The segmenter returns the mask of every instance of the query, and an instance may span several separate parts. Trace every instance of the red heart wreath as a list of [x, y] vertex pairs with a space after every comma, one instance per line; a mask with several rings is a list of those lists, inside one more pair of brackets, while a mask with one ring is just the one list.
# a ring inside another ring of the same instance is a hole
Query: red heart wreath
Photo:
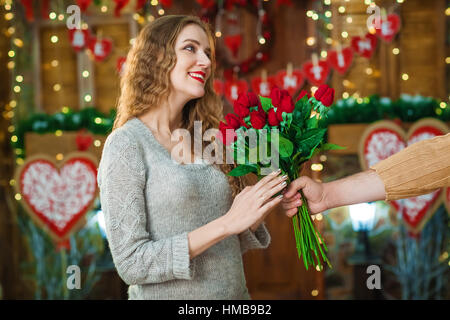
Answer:
[[46, 155], [36, 155], [27, 159], [24, 164], [17, 168], [15, 173], [16, 181], [15, 187], [17, 193], [21, 194], [24, 207], [33, 219], [55, 240], [59, 243], [69, 238], [70, 234], [83, 227], [85, 223], [85, 215], [90, 209], [97, 194], [97, 160], [90, 153], [77, 152], [69, 154], [61, 164], [56, 164], [53, 159]]
[[[448, 131], [447, 125], [439, 120], [427, 118], [417, 122], [405, 133], [401, 127], [390, 121], [379, 121], [367, 127], [360, 140], [359, 155], [361, 166], [364, 170], [377, 163], [402, 150], [407, 146], [416, 142], [432, 138], [436, 136], [446, 134]], [[426, 222], [434, 213], [441, 202], [441, 196], [442, 189], [431, 193], [411, 198], [391, 201], [390, 204], [396, 211], [401, 213], [403, 220], [409, 231], [415, 234], [419, 234]]]

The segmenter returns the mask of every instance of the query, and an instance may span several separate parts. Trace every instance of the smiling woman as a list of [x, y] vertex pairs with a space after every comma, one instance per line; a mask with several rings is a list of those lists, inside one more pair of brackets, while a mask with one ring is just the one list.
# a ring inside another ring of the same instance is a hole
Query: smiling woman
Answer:
[[[192, 139], [198, 134], [194, 130], [194, 122], [201, 121], [201, 137], [209, 129], [216, 128], [223, 117], [223, 107], [221, 101], [214, 93], [212, 84], [215, 66], [214, 38], [208, 26], [197, 17], [185, 16], [165, 16], [144, 27], [127, 56], [126, 69], [121, 80], [121, 92], [113, 131], [105, 142], [98, 173], [101, 205], [105, 218], [106, 233], [114, 263], [121, 278], [129, 285], [129, 299], [249, 299], [243, 268], [242, 254], [252, 248], [268, 248], [270, 236], [263, 222], [268, 213], [282, 200], [278, 197], [271, 198], [283, 188], [286, 177], [278, 177], [279, 172], [268, 175], [253, 186], [244, 188], [244, 180], [225, 175], [236, 165], [217, 164], [206, 161], [193, 161], [190, 154], [175, 160], [172, 155], [174, 130], [180, 128], [188, 130]], [[201, 139], [204, 148], [207, 142]]]

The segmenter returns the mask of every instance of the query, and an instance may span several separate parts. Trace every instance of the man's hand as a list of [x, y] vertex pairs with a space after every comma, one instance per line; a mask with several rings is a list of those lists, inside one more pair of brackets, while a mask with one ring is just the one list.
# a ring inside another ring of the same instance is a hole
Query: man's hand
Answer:
[[289, 217], [293, 217], [297, 212], [297, 207], [301, 206], [302, 202], [300, 192], [302, 189], [310, 210], [310, 214], [316, 214], [324, 211], [328, 209], [325, 197], [324, 186], [322, 183], [317, 182], [306, 176], [303, 176], [291, 182], [283, 193], [284, 196], [281, 202], [282, 207], [285, 214]]

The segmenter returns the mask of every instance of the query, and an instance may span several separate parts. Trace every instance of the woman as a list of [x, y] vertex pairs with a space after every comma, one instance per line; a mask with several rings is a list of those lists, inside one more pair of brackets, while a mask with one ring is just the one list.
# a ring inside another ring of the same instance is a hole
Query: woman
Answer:
[[225, 176], [231, 168], [227, 164], [215, 165], [195, 157], [191, 153], [181, 156], [173, 151], [172, 132], [178, 128], [186, 128], [193, 138], [194, 121], [201, 121], [203, 132], [211, 128], [217, 128], [222, 117], [222, 106], [220, 100], [214, 93], [212, 84], [215, 65], [214, 39], [209, 28], [198, 17], [184, 16], [165, 16], [144, 27], [137, 38], [127, 57], [127, 66], [121, 81], [121, 91], [114, 128], [105, 143], [98, 173], [101, 205], [105, 216], [106, 232], [114, 263], [121, 278], [130, 286], [128, 291], [130, 299], [249, 299], [243, 269], [242, 254], [250, 248], [267, 248], [271, 239], [263, 222], [266, 215], [281, 201], [281, 197], [271, 197], [284, 188], [286, 177], [279, 177], [279, 172], [270, 174], [251, 187], [243, 187], [243, 180]]

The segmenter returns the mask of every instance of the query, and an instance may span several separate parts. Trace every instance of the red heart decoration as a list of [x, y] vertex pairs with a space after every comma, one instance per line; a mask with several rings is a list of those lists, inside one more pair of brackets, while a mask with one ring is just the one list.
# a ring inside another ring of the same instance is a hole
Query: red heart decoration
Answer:
[[234, 35], [229, 35], [224, 38], [225, 45], [227, 46], [232, 53], [233, 57], [235, 57], [236, 58], [240, 47], [242, 42], [242, 37], [240, 34], [236, 34]]
[[[360, 160], [362, 168], [366, 170], [371, 166], [384, 159], [400, 151], [407, 146], [419, 141], [432, 138], [436, 136], [445, 134], [448, 130], [447, 126], [441, 121], [434, 119], [424, 119], [415, 123], [410, 129], [406, 135], [402, 128], [390, 121], [379, 121], [369, 126], [364, 132], [360, 141]], [[411, 198], [391, 201], [390, 204], [399, 212], [401, 212], [403, 220], [410, 232], [418, 234], [435, 211], [440, 202], [440, 195], [442, 191], [441, 189], [431, 193]]]
[[76, 52], [78, 52], [82, 49], [87, 46], [90, 36], [89, 31], [86, 29], [70, 29], [68, 30], [69, 40], [71, 45]]
[[400, 17], [396, 14], [389, 14], [386, 20], [382, 21], [381, 22], [380, 28], [376, 29], [376, 33], [378, 37], [386, 42], [391, 42], [400, 29]]
[[79, 6], [81, 11], [84, 12], [86, 11], [92, 1], [93, 0], [78, 0], [76, 1], [78, 6]]
[[123, 56], [117, 59], [116, 69], [119, 75], [122, 75], [126, 66], [126, 58], [127, 57]]
[[319, 60], [318, 65], [314, 67], [312, 61], [305, 62], [303, 65], [303, 72], [306, 77], [311, 84], [317, 86], [325, 83], [329, 73], [329, 66], [327, 61], [323, 60]]
[[276, 74], [275, 78], [276, 82], [276, 85], [281, 89], [287, 90], [291, 96], [295, 96], [293, 95], [299, 90], [300, 90], [304, 83], [304, 77], [301, 71], [302, 70], [294, 69], [289, 77], [287, 74], [287, 71], [285, 70], [280, 71]]
[[108, 39], [103, 39], [99, 41], [96, 37], [91, 37], [89, 41], [88, 47], [93, 55], [95, 60], [98, 62], [105, 60], [107, 56], [108, 57], [112, 50], [112, 41]]
[[97, 194], [97, 161], [92, 155], [85, 153], [73, 153], [68, 155], [61, 165], [56, 165], [53, 159], [45, 155], [36, 155], [26, 160], [24, 164], [16, 169], [16, 191], [21, 194], [23, 200], [22, 204], [33, 219], [54, 239], [58, 242], [68, 238], [70, 234], [83, 226], [85, 221], [84, 217], [90, 208]]
[[224, 93], [224, 85], [223, 81], [222, 81], [218, 79], [214, 79], [213, 84], [214, 89], [215, 93], [219, 96], [222, 96]]
[[328, 55], [328, 61], [332, 68], [336, 70], [339, 73], [343, 75], [345, 74], [351, 65], [353, 60], [353, 51], [351, 47], [345, 47], [347, 48], [343, 48], [340, 52], [336, 51], [329, 51], [327, 57]]
[[274, 77], [267, 77], [266, 81], [264, 83], [261, 77], [256, 77], [252, 78], [251, 83], [251, 87], [254, 92], [258, 95], [265, 97], [269, 97], [272, 87], [276, 86], [276, 83]]
[[364, 38], [362, 38], [358, 36], [352, 38], [351, 43], [353, 50], [362, 56], [367, 58], [371, 58], [375, 50], [377, 43], [377, 37], [371, 33], [367, 33]]
[[90, 134], [88, 134], [86, 129], [81, 129], [77, 134], [75, 140], [76, 140], [77, 148], [78, 151], [86, 151], [91, 145], [94, 139], [93, 138]]
[[229, 80], [225, 82], [224, 89], [224, 95], [227, 101], [233, 106], [234, 102], [237, 100], [238, 96], [242, 93], [246, 93], [248, 90], [248, 85], [246, 81], [244, 80]]

